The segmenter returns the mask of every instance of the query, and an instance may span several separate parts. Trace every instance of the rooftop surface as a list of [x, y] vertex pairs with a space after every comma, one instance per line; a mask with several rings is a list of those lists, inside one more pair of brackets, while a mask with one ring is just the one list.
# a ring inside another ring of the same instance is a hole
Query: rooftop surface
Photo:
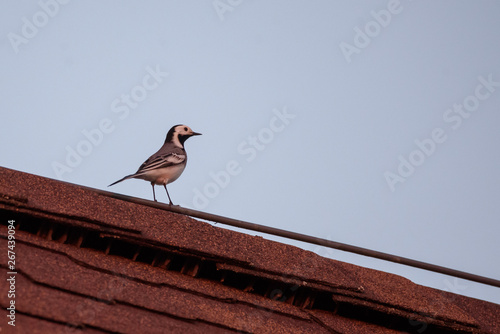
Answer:
[[[318, 333], [500, 333], [500, 305], [418, 285], [402, 277], [325, 258], [296, 247], [225, 229], [175, 213], [114, 198], [88, 188], [0, 167], [0, 249], [7, 251], [8, 221], [14, 220], [16, 243], [16, 327], [7, 325], [8, 284], [5, 279], [0, 280], [0, 302], [2, 309], [1, 333], [93, 333]], [[4, 278], [10, 270], [5, 261], [1, 261], [0, 270]]]

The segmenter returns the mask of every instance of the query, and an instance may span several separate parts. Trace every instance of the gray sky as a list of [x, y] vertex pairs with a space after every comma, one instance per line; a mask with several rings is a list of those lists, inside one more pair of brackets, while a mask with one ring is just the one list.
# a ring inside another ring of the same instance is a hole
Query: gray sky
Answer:
[[[204, 135], [186, 141], [189, 162], [184, 174], [168, 188], [173, 201], [183, 206], [420, 260], [493, 278], [500, 278], [499, 254], [500, 216], [500, 67], [500, 1], [211, 1], [44, 1], [4, 1], [0, 6], [1, 92], [2, 130], [0, 134], [1, 166], [152, 200], [151, 185], [141, 180], [130, 180], [107, 189], [109, 183], [136, 171], [140, 164], [160, 147], [170, 126], [183, 122]], [[277, 238], [328, 257], [405, 276], [417, 283], [500, 303], [499, 289], [424, 271]], [[169, 202], [162, 188], [157, 187], [158, 200]]]

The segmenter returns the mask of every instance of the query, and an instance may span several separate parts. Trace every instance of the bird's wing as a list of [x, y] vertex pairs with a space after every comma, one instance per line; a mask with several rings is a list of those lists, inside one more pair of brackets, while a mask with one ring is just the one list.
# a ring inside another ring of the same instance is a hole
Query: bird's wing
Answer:
[[184, 154], [173, 153], [163, 154], [164, 155], [153, 156], [146, 160], [139, 168], [135, 175], [142, 174], [155, 169], [164, 168], [175, 165], [182, 164], [186, 159], [186, 155]]

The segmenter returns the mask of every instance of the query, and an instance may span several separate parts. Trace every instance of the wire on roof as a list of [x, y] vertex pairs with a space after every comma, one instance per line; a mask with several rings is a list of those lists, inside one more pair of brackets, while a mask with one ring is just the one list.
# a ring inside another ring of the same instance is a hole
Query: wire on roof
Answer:
[[417, 268], [488, 285], [498, 287], [500, 287], [500, 280], [490, 278], [424, 262], [390, 254], [355, 246], [294, 232], [266, 226], [235, 219], [186, 208], [174, 205], [170, 205], [102, 190], [81, 186], [98, 193], [102, 195], [138, 204], [156, 208], [189, 216], [244, 229], [260, 232], [303, 242], [322, 246], [378, 259]]

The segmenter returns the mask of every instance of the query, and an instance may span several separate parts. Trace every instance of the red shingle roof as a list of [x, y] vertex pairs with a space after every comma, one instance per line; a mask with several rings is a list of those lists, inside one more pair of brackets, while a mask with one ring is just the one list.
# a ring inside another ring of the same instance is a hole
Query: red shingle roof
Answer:
[[[0, 167], [0, 249], [7, 249], [7, 221], [14, 218], [16, 229], [16, 327], [8, 326], [6, 319], [8, 300], [4, 292], [0, 297], [2, 310], [1, 333], [199, 333], [247, 332], [252, 333], [397, 333], [402, 332], [447, 333], [500, 333], [500, 305], [461, 296], [417, 285], [402, 277], [325, 258], [299, 248], [253, 236], [224, 229], [178, 214], [109, 197], [87, 188]], [[2, 261], [0, 273], [5, 278], [9, 270]], [[0, 291], [7, 291], [7, 280], [0, 280]]]

